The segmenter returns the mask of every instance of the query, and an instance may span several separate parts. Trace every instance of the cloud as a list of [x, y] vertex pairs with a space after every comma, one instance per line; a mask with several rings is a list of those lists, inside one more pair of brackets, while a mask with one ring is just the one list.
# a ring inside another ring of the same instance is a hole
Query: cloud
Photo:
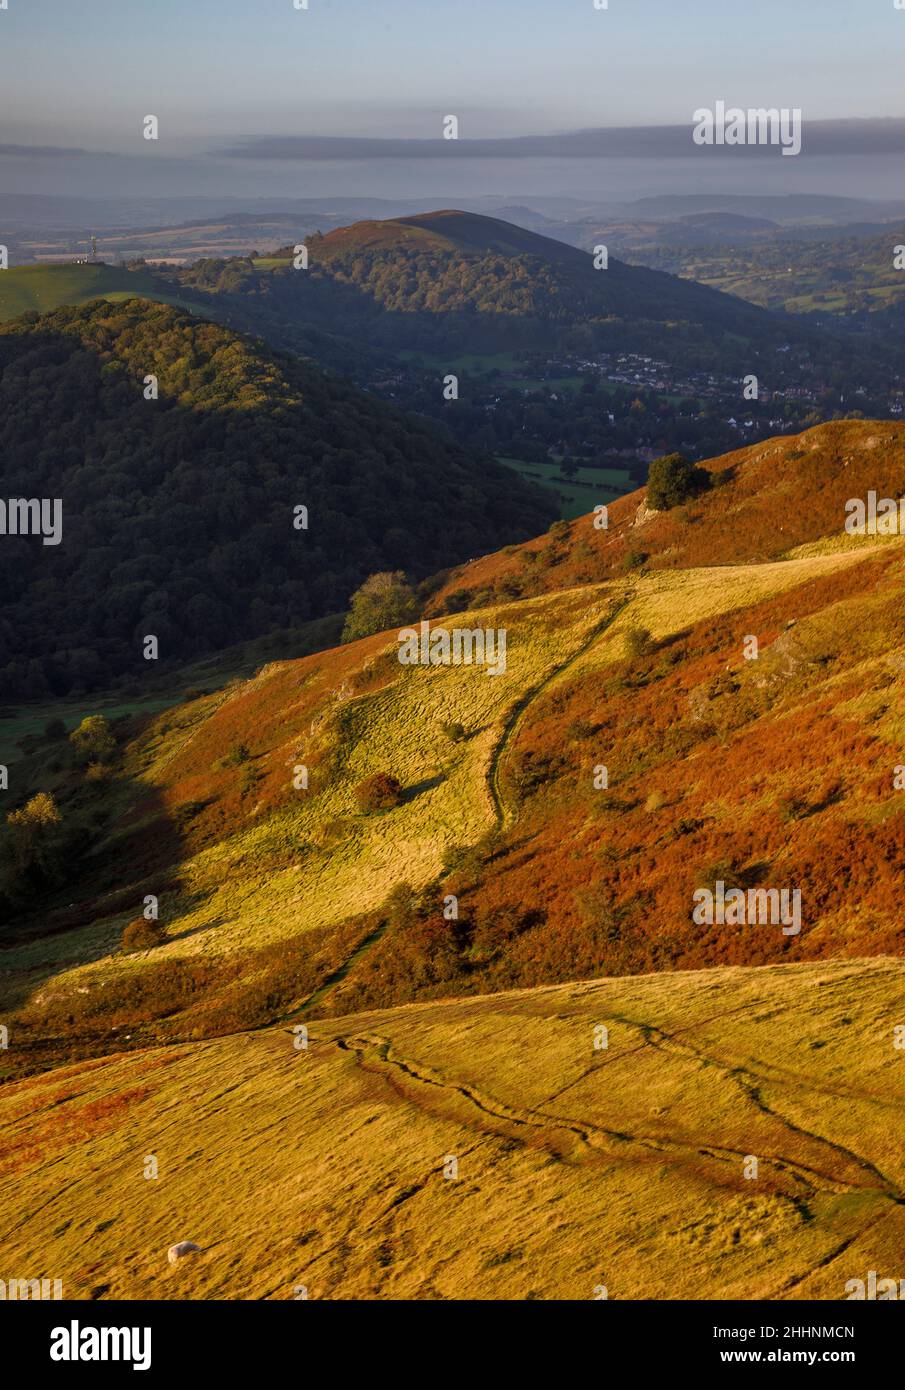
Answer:
[[0, 144], [0, 157], [37, 159], [36, 158], [78, 157], [87, 156], [93, 152], [80, 148], [72, 148], [49, 146], [37, 146], [13, 144]]
[[[697, 156], [704, 158], [775, 158], [779, 152], [775, 146], [696, 147], [691, 140], [692, 122], [690, 112], [688, 125], [593, 129], [553, 135], [458, 140], [313, 136], [256, 136], [211, 153], [225, 158], [243, 160], [373, 161], [386, 159], [609, 158], [658, 159]], [[884, 119], [809, 121], [803, 116], [803, 152], [813, 155], [905, 154], [905, 119]]]

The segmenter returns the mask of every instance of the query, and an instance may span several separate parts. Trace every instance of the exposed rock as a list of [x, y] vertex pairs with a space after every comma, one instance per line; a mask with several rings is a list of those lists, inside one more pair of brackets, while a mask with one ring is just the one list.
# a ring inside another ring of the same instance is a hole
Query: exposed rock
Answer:
[[661, 514], [661, 510], [649, 507], [645, 499], [640, 505], [636, 513], [633, 525], [635, 527], [641, 526], [651, 519]]

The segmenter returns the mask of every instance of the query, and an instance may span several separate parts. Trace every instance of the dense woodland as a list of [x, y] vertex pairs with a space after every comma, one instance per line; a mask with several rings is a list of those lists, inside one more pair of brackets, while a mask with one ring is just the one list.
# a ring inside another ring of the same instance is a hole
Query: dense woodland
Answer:
[[260, 273], [249, 259], [201, 261], [179, 275], [180, 285], [214, 294], [221, 303], [231, 298], [238, 313], [244, 304], [276, 321], [290, 318], [345, 337], [395, 351], [496, 353], [511, 349], [544, 347], [579, 352], [622, 350], [681, 353], [687, 366], [704, 366], [718, 361], [726, 368], [750, 364], [751, 345], [775, 347], [782, 341], [782, 325], [749, 304], [653, 271], [612, 262], [607, 270], [594, 270], [591, 256], [563, 246], [569, 258], [550, 262], [536, 254], [505, 255], [495, 251], [481, 253], [445, 245], [358, 245], [353, 239], [330, 247], [330, 238], [309, 238], [309, 270], [296, 271], [287, 251], [284, 264]]
[[321, 333], [320, 348], [337, 356], [333, 334], [346, 341], [352, 354], [406, 351], [445, 355], [533, 349], [574, 354], [621, 351], [648, 353], [685, 371], [710, 370], [723, 374], [764, 370], [775, 386], [785, 379], [798, 384], [813, 373], [829, 383], [850, 383], [853, 370], [871, 387], [885, 387], [896, 351], [883, 353], [873, 337], [766, 311], [732, 294], [610, 257], [607, 269], [595, 269], [592, 254], [521, 231], [519, 242], [504, 250], [479, 244], [483, 226], [505, 226], [483, 218], [465, 219], [472, 239], [464, 244], [449, 236], [422, 232], [410, 240], [402, 224], [367, 224], [308, 239], [308, 271], [295, 270], [288, 247], [258, 268], [252, 257], [201, 261], [175, 274], [181, 291], [193, 291], [240, 317], [251, 315], [266, 334], [318, 350], [313, 334]]
[[[161, 664], [177, 662], [345, 607], [350, 594], [370, 572], [400, 566], [419, 576], [544, 529], [553, 515], [545, 497], [489, 459], [467, 452], [439, 433], [335, 377], [166, 306], [132, 299], [27, 316], [0, 328], [0, 434], [4, 496], [59, 498], [63, 501], [63, 543], [45, 547], [38, 536], [4, 536], [0, 542], [0, 585], [5, 599], [0, 627], [0, 687], [8, 698], [37, 698], [99, 688], [114, 678], [146, 671], [142, 639], [157, 636]], [[158, 377], [159, 399], [145, 399], [145, 377]], [[302, 528], [297, 507], [308, 507], [307, 529]]]

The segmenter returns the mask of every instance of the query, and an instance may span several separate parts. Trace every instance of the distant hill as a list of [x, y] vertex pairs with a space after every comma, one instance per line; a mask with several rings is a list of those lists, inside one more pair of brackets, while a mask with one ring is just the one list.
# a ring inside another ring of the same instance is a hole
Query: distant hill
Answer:
[[[766, 311], [735, 296], [609, 255], [607, 269], [595, 268], [592, 247], [584, 250], [494, 218], [453, 210], [358, 224], [307, 238], [308, 271], [295, 270], [290, 247], [260, 260], [201, 261], [172, 275], [180, 294], [199, 294], [280, 345], [299, 350], [297, 334], [317, 330], [347, 344], [366, 344], [371, 354], [419, 353], [429, 360], [530, 350], [582, 356], [628, 353], [652, 358], [686, 379], [691, 372], [713, 372], [723, 379], [755, 372], [775, 387], [841, 379], [854, 371], [882, 395], [899, 349], [862, 343], [859, 339]], [[685, 239], [710, 241], [724, 232], [676, 223]]]
[[391, 349], [490, 352], [529, 346], [648, 346], [668, 356], [671, 338], [690, 357], [698, 349], [709, 355], [730, 340], [735, 355], [748, 340], [782, 339], [782, 331], [768, 315], [743, 303], [665, 275], [609, 259], [609, 269], [595, 270], [591, 255], [563, 243], [493, 218], [451, 210], [412, 217], [354, 224], [308, 240], [309, 271], [295, 271], [288, 251], [252, 267], [248, 262], [201, 262], [177, 276], [181, 285], [235, 298], [353, 339], [360, 336]]
[[[554, 510], [542, 494], [495, 463], [458, 447], [436, 431], [321, 371], [168, 306], [134, 298], [111, 305], [101, 301], [17, 320], [0, 328], [0, 483], [4, 497], [60, 498], [63, 506], [63, 543], [47, 547], [31, 536], [0, 536], [0, 684], [6, 697], [37, 698], [100, 686], [128, 673], [140, 680], [143, 670], [142, 633], [156, 634], [165, 666], [345, 607], [350, 593], [374, 570], [402, 568], [424, 576], [456, 555], [462, 559], [538, 530]], [[308, 529], [294, 529], [295, 507], [308, 507]], [[159, 399], [144, 399], [147, 375], [158, 380]]]

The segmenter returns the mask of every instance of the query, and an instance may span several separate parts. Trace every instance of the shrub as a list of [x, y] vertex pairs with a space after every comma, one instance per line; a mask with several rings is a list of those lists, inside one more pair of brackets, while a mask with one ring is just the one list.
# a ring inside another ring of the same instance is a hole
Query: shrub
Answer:
[[510, 942], [543, 919], [543, 914], [535, 910], [525, 910], [523, 906], [503, 905], [479, 916], [472, 931], [470, 949], [467, 956], [473, 963], [483, 964], [500, 954]]
[[528, 750], [520, 751], [513, 756], [509, 774], [512, 785], [522, 799], [526, 799], [541, 787], [549, 784], [562, 774], [566, 765], [564, 759], [557, 754], [549, 754]]
[[254, 791], [263, 778], [263, 774], [256, 768], [251, 766], [244, 766], [239, 779], [240, 793], [243, 797]]
[[123, 930], [121, 942], [122, 950], [128, 953], [151, 949], [161, 944], [166, 939], [164, 931], [160, 923], [155, 920], [149, 920], [142, 916], [133, 920], [127, 924]]
[[635, 659], [649, 655], [655, 646], [652, 635], [647, 628], [637, 625], [632, 625], [626, 631], [624, 637], [625, 654], [630, 658]]
[[232, 746], [221, 762], [221, 766], [225, 767], [238, 766], [248, 762], [251, 758], [251, 753], [248, 747], [243, 743]]
[[30, 799], [22, 809], [9, 813], [7, 820], [10, 826], [28, 836], [41, 831], [50, 826], [60, 824], [61, 817], [53, 796], [48, 793], [40, 792]]
[[391, 774], [379, 771], [359, 783], [354, 792], [360, 810], [365, 813], [390, 809], [398, 805], [402, 798], [402, 784]]
[[802, 819], [807, 815], [810, 808], [806, 801], [796, 796], [789, 795], [779, 797], [776, 804], [778, 813], [781, 820], [786, 823]]
[[618, 939], [620, 931], [619, 919], [612, 892], [605, 883], [598, 881], [577, 888], [572, 896], [582, 926], [596, 937], [605, 941]]
[[85, 716], [79, 726], [70, 735], [70, 740], [79, 755], [87, 762], [107, 762], [113, 757], [116, 745], [107, 720], [103, 715]]
[[654, 460], [651, 464], [648, 478], [647, 501], [649, 507], [656, 510], [667, 510], [680, 505], [703, 493], [710, 485], [710, 475], [706, 470], [694, 465], [681, 454], [676, 453]]
[[66, 736], [66, 726], [64, 721], [60, 718], [53, 718], [46, 723], [44, 730], [44, 734], [45, 738], [51, 741], [58, 741]]
[[461, 742], [466, 736], [466, 732], [464, 726], [458, 722], [445, 722], [440, 725], [443, 732], [452, 742]]

